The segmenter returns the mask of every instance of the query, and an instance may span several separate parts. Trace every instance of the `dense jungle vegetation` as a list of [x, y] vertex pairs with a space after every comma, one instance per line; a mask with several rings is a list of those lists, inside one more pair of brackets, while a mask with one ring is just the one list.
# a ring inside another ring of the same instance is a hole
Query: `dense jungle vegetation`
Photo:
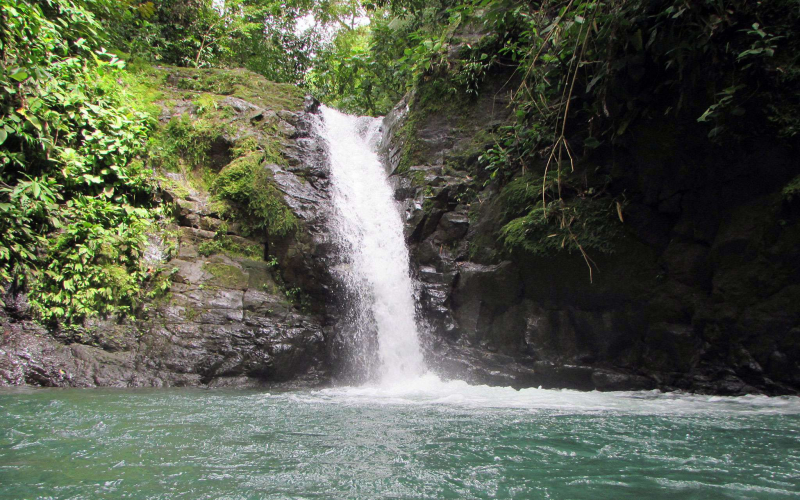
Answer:
[[[744, 141], [770, 135], [794, 144], [800, 127], [800, 65], [800, 0], [624, 0], [545, 0], [537, 3], [512, 0], [380, 0], [376, 2], [352, 0], [152, 0], [0, 0], [0, 283], [6, 293], [27, 289], [36, 314], [44, 321], [77, 322], [90, 315], [133, 315], [144, 299], [169, 287], [169, 277], [145, 259], [146, 242], [169, 217], [159, 201], [155, 170], [176, 161], [177, 152], [157, 148], [158, 110], [152, 106], [153, 80], [148, 77], [153, 66], [165, 65], [195, 68], [245, 68], [276, 82], [293, 83], [328, 104], [353, 113], [384, 115], [409, 91], [416, 95], [416, 112], [434, 112], [438, 102], [468, 102], [482, 93], [486, 79], [503, 78], [512, 96], [513, 118], [491, 132], [481, 149], [475, 189], [494, 183], [502, 188], [508, 206], [506, 223], [498, 236], [510, 251], [542, 252], [579, 251], [591, 266], [588, 251], [613, 251], [611, 240], [623, 218], [624, 198], [608, 190], [605, 176], [593, 178], [575, 165], [595, 155], [609, 155], [638, 121], [662, 119], [699, 123], [712, 142]], [[280, 231], [290, 231], [294, 222], [268, 199], [262, 206], [265, 217], [282, 217]], [[800, 176], [784, 188], [786, 198], [800, 194]], [[180, 123], [170, 123], [171, 130], [191, 143]], [[217, 187], [234, 201], [241, 194]]]

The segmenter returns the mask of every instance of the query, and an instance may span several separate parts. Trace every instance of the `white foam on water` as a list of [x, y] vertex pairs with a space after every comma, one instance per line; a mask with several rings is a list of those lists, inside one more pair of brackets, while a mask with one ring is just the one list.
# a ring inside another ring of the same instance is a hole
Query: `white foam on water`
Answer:
[[771, 397], [756, 395], [726, 397], [654, 391], [605, 392], [530, 388], [518, 390], [508, 387], [497, 387], [481, 385], [470, 385], [463, 381], [443, 381], [431, 373], [419, 377], [395, 383], [387, 382], [356, 387], [335, 387], [304, 394], [301, 399], [308, 403], [324, 403], [370, 405], [438, 405], [472, 409], [506, 409], [553, 410], [574, 413], [608, 412], [644, 415], [691, 415], [713, 413], [752, 414], [800, 414], [800, 397]]

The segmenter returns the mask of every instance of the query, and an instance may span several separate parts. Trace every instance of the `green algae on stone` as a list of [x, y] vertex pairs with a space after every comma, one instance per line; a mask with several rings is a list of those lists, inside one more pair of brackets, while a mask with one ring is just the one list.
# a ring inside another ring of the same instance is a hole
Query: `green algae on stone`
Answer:
[[178, 89], [199, 92], [205, 92], [220, 95], [237, 97], [269, 110], [281, 110], [298, 111], [302, 109], [304, 94], [297, 86], [289, 84], [274, 83], [255, 73], [242, 69], [200, 69], [171, 67], [164, 69], [168, 72], [167, 83]]
[[213, 278], [208, 281], [209, 285], [223, 288], [240, 289], [247, 289], [249, 280], [247, 275], [237, 266], [220, 263], [208, 262], [203, 265], [203, 269], [213, 275]]

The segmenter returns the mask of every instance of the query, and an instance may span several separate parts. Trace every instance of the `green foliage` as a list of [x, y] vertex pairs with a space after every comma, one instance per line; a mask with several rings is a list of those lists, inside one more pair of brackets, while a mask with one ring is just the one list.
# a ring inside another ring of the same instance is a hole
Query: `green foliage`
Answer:
[[[314, 54], [322, 44], [322, 34], [320, 29], [300, 29], [297, 22], [306, 15], [313, 15], [314, 11], [320, 8], [318, 3], [306, 1], [281, 1], [227, 0], [221, 15], [227, 22], [225, 34], [228, 38], [223, 59], [225, 64], [243, 67], [260, 74], [275, 82], [296, 83], [302, 81], [304, 75], [310, 68]], [[327, 2], [327, 5], [336, 5], [338, 2]]]
[[[121, 169], [141, 147], [141, 142], [150, 124], [148, 118], [127, 106], [119, 106], [124, 97], [114, 81], [123, 63], [85, 39], [69, 44], [68, 38], [82, 34], [91, 35], [98, 27], [89, 13], [70, 1], [48, 2], [53, 16], [73, 16], [79, 30], [64, 27], [45, 17], [42, 11], [23, 2], [9, 2], [2, 5], [6, 16], [19, 15], [10, 21], [4, 49], [6, 62], [0, 73], [0, 97], [5, 107], [0, 121], [0, 138], [5, 147], [0, 152], [0, 162], [3, 175], [13, 175], [12, 167], [34, 174], [45, 171], [57, 161], [67, 167], [61, 174], [72, 186], [101, 185], [129, 175]], [[14, 10], [11, 4], [20, 9], [26, 8], [25, 13]], [[40, 148], [30, 148], [31, 144], [40, 144]]]
[[180, 172], [184, 173], [195, 170], [207, 165], [213, 143], [224, 131], [222, 124], [214, 121], [192, 119], [188, 115], [172, 118], [164, 128], [150, 140], [149, 156], [153, 166], [169, 172]]
[[[795, 94], [783, 92], [788, 82], [797, 83], [797, 48], [800, 43], [796, 30], [800, 12], [796, 1], [759, 2], [706, 0], [699, 2], [676, 0], [657, 2], [550, 1], [526, 8], [506, 0], [485, 1], [486, 11], [475, 14], [502, 44], [486, 42], [486, 47], [495, 51], [484, 59], [512, 65], [522, 78], [514, 95], [515, 120], [481, 158], [491, 177], [505, 183], [519, 172], [534, 168], [541, 173], [540, 158], [546, 159], [545, 173], [555, 173], [557, 189], [550, 189], [550, 181], [541, 183], [538, 221], [548, 221], [558, 229], [574, 226], [564, 221], [587, 219], [588, 214], [580, 211], [563, 216], [560, 212], [574, 206], [574, 187], [564, 183], [575, 169], [577, 161], [616, 144], [640, 120], [663, 120], [665, 115], [679, 123], [706, 123], [708, 136], [714, 141], [731, 140], [750, 135], [769, 129], [769, 122], [779, 125], [778, 134], [791, 137], [798, 123], [791, 116], [800, 104]], [[505, 232], [507, 242], [519, 242], [520, 224]], [[555, 216], [546, 213], [555, 202]], [[596, 185], [596, 193], [603, 193], [602, 186]], [[614, 206], [610, 198], [604, 205]]]
[[32, 286], [30, 301], [39, 311], [44, 320], [73, 320], [97, 314], [105, 315], [118, 313], [129, 314], [143, 297], [142, 284], [149, 278], [152, 271], [145, 268], [141, 259], [147, 239], [146, 233], [151, 223], [149, 210], [115, 203], [103, 198], [92, 198], [80, 196], [67, 202], [62, 213], [64, 223], [62, 231], [50, 237], [46, 249], [45, 261], [51, 262], [38, 275]]
[[[349, 111], [384, 114], [403, 92], [429, 80], [445, 80], [454, 94], [477, 94], [487, 73], [505, 73], [519, 86], [514, 94], [518, 125], [515, 141], [527, 141], [525, 129], [537, 126], [552, 135], [539, 148], [550, 142], [563, 158], [571, 140], [592, 138], [586, 144], [595, 146], [621, 136], [638, 120], [671, 116], [701, 121], [712, 139], [751, 131], [744, 116], [780, 125], [780, 135], [793, 136], [798, 129], [796, 117], [800, 101], [795, 94], [780, 91], [798, 85], [796, 26], [800, 17], [797, 1], [751, 2], [745, 0], [688, 2], [683, 0], [612, 2], [596, 0], [551, 0], [531, 3], [514, 0], [482, 0], [421, 2], [397, 0], [381, 2], [370, 13], [370, 25], [355, 33], [341, 31], [331, 46], [322, 51], [307, 80], [317, 96]], [[519, 169], [520, 159], [509, 158], [510, 170]], [[581, 126], [592, 122], [593, 130], [580, 130]], [[534, 151], [523, 147], [522, 154]]]
[[199, 246], [198, 253], [203, 256], [208, 256], [216, 254], [224, 254], [232, 256], [243, 257], [251, 259], [262, 259], [264, 252], [263, 246], [255, 244], [247, 244], [237, 242], [227, 234], [227, 227], [222, 227], [217, 232], [213, 240], [202, 242]]
[[282, 236], [290, 233], [298, 228], [298, 221], [290, 209], [285, 205], [282, 194], [277, 188], [272, 180], [270, 171], [263, 166], [264, 152], [253, 152], [232, 162], [221, 171], [210, 187], [210, 191], [216, 198], [224, 203], [223, 216], [232, 216], [244, 223], [243, 228], [246, 234], [255, 234], [262, 231], [269, 235]]
[[206, 114], [211, 113], [218, 110], [219, 106], [218, 102], [219, 100], [216, 96], [204, 93], [197, 97], [193, 102], [197, 107], [196, 111], [198, 116], [202, 116]]
[[378, 8], [374, 6], [370, 14], [370, 24], [355, 30], [343, 30], [338, 32], [332, 43], [321, 50], [306, 78], [306, 82], [314, 95], [320, 99], [349, 112], [374, 115], [387, 113], [406, 91], [410, 90], [417, 81], [444, 74], [450, 67], [449, 52], [449, 42], [462, 20], [460, 12], [445, 10], [439, 2], [433, 2], [430, 7], [410, 14], [406, 12], [393, 12], [392, 7]]
[[[502, 189], [509, 208], [501, 238], [507, 247], [537, 253], [579, 249], [590, 264], [586, 250], [612, 251], [612, 241], [621, 233], [622, 207], [618, 194], [609, 192], [605, 177], [584, 167], [593, 158], [607, 158], [613, 147], [624, 143], [640, 121], [670, 120], [684, 130], [705, 131], [712, 142], [733, 141], [768, 134], [791, 138], [800, 130], [798, 94], [785, 91], [798, 85], [800, 7], [796, 0], [765, 2], [703, 0], [695, 3], [681, 0], [611, 2], [598, 0], [550, 0], [542, 2], [520, 2], [516, 0], [436, 1], [396, 0], [382, 3], [387, 9], [373, 25], [366, 62], [391, 52], [396, 60], [390, 67], [401, 82], [384, 79], [387, 88], [415, 90], [405, 127], [397, 134], [404, 146], [399, 171], [427, 161], [423, 142], [415, 136], [427, 89], [435, 89], [438, 103], [480, 94], [487, 74], [511, 89], [513, 115], [509, 122], [491, 130], [495, 138], [478, 159], [487, 176], [475, 176]], [[376, 34], [384, 28], [393, 34], [378, 42]], [[520, 196], [519, 179], [525, 179], [525, 196]], [[347, 92], [345, 86], [331, 92]], [[339, 95], [336, 102], [347, 101]]]
[[399, 85], [391, 70], [393, 61], [386, 61], [371, 57], [370, 44], [375, 28], [362, 27], [355, 30], [341, 32], [331, 44], [321, 50], [305, 80], [314, 95], [329, 104], [347, 112], [377, 115], [387, 113], [402, 96], [403, 86]]
[[800, 197], [800, 174], [793, 179], [783, 188], [782, 193], [784, 199], [791, 201], [799, 197]]
[[105, 28], [110, 35], [115, 46], [129, 53], [148, 58], [154, 62], [199, 67], [206, 66], [222, 56], [225, 48], [225, 31], [224, 18], [214, 6], [213, 2], [205, 0], [161, 0], [157, 2], [140, 2], [136, 0], [124, 0], [98, 10]]
[[620, 226], [616, 218], [614, 203], [603, 200], [575, 198], [567, 202], [559, 200], [546, 203], [540, 200], [524, 216], [513, 219], [501, 228], [501, 235], [504, 245], [509, 249], [521, 249], [535, 255], [551, 255], [562, 250], [571, 251], [595, 250], [604, 253], [614, 253], [614, 240], [622, 234]]
[[605, 191], [590, 187], [581, 187], [575, 176], [559, 178], [559, 171], [549, 171], [546, 176], [540, 177], [529, 174], [518, 177], [505, 186], [501, 194], [501, 200], [505, 208], [504, 217], [508, 222], [500, 229], [500, 238], [507, 251], [524, 251], [534, 255], [547, 256], [561, 251], [580, 252], [592, 273], [593, 263], [587, 252], [613, 253], [618, 239], [622, 237], [623, 203], [610, 197]]
[[5, 202], [0, 203], [0, 276], [0, 286], [24, 277], [25, 271], [36, 264], [40, 260], [36, 254], [36, 247], [44, 242], [43, 232], [61, 227], [62, 223], [57, 215], [58, 207], [56, 203], [61, 197], [58, 186], [52, 178], [39, 178], [32, 179], [28, 178], [17, 183], [14, 187], [6, 186], [0, 187], [0, 195]]
[[[112, 34], [115, 46], [125, 53], [134, 54], [151, 62], [197, 68], [243, 67], [260, 74], [275, 82], [298, 83], [302, 81], [325, 43], [327, 35], [335, 27], [345, 30], [354, 29], [363, 10], [357, 0], [338, 0], [319, 2], [308, 0], [167, 0], [141, 3], [137, 0], [124, 0], [114, 5], [101, 9], [106, 28]], [[313, 26], [304, 26], [309, 19], [315, 20]]]
[[0, 236], [0, 287], [12, 283], [29, 286], [31, 302], [40, 318], [49, 321], [79, 321], [88, 316], [121, 313], [130, 314], [144, 294], [155, 271], [142, 270], [141, 260], [146, 231], [153, 219], [151, 174], [139, 159], [154, 121], [137, 107], [123, 82], [122, 62], [101, 48], [104, 32], [91, 10], [102, 11], [108, 6], [102, 1], [51, 0], [36, 2], [21, 0], [0, 0], [2, 20], [0, 79]]
[[535, 122], [527, 126], [519, 123], [500, 127], [494, 144], [488, 147], [483, 154], [479, 156], [478, 161], [489, 172], [489, 177], [486, 182], [493, 180], [501, 180], [512, 177], [518, 171], [524, 171], [531, 166], [531, 162], [536, 158], [536, 154], [545, 142], [547, 137], [551, 135], [551, 131], [547, 129], [545, 124]]

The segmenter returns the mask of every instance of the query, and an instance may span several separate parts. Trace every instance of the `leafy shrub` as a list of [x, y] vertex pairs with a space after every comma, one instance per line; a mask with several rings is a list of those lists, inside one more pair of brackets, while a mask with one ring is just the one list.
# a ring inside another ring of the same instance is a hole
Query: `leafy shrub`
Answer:
[[56, 202], [61, 199], [60, 188], [52, 178], [39, 178], [19, 181], [13, 188], [8, 186], [0, 187], [0, 194], [6, 202], [0, 202], [0, 288], [4, 284], [24, 278], [26, 270], [35, 265], [40, 260], [36, 254], [36, 247], [44, 242], [42, 232], [61, 227], [62, 223], [57, 214], [59, 208]]
[[154, 121], [137, 107], [121, 81], [123, 62], [101, 48], [104, 33], [90, 9], [102, 10], [102, 2], [65, 0], [0, 0], [4, 34], [0, 39], [4, 62], [0, 67], [0, 207], [0, 288], [11, 282], [29, 285], [33, 309], [45, 320], [78, 321], [90, 315], [132, 312], [151, 273], [141, 269], [144, 234], [154, 216], [152, 174], [137, 157], [142, 153]]
[[143, 296], [142, 285], [154, 270], [146, 270], [141, 261], [147, 239], [146, 234], [151, 225], [149, 210], [114, 203], [106, 199], [80, 196], [67, 202], [61, 214], [64, 222], [62, 232], [49, 236], [43, 261], [51, 263], [42, 269], [34, 272], [37, 279], [33, 282], [30, 299], [44, 320], [76, 320], [96, 314], [104, 315], [120, 313], [130, 314]]

